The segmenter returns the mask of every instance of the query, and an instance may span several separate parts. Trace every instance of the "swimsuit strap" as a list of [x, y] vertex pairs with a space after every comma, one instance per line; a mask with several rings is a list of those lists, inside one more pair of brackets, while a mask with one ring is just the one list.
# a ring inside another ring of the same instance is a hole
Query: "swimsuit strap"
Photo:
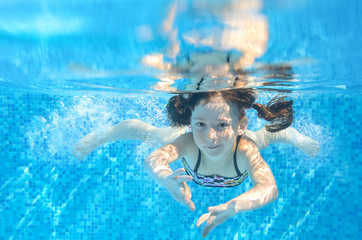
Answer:
[[194, 168], [194, 172], [197, 173], [199, 167], [201, 162], [201, 152], [199, 148], [198, 158], [197, 162]]
[[242, 174], [239, 169], [237, 165], [237, 160], [236, 155], [238, 147], [239, 142], [242, 136], [243, 135], [239, 135], [237, 138], [236, 149], [235, 147], [234, 158], [234, 165], [237, 175], [237, 176], [241, 176]]
[[[239, 137], [238, 135], [236, 146], [234, 153], [234, 165], [237, 175], [237, 176], [241, 176], [242, 174], [239, 169], [237, 165], [237, 160], [236, 155], [239, 142], [242, 136], [241, 134]], [[199, 148], [198, 158], [197, 162], [194, 168], [194, 172], [197, 173], [199, 167], [201, 162], [201, 152]]]

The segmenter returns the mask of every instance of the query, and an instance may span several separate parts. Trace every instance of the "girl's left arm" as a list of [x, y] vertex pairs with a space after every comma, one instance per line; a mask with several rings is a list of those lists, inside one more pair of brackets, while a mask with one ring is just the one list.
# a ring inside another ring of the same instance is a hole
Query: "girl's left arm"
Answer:
[[272, 172], [267, 164], [261, 156], [259, 151], [255, 144], [248, 141], [246, 142], [248, 143], [242, 144], [242, 150], [240, 156], [243, 152], [247, 164], [246, 167], [250, 177], [254, 186], [253, 188], [228, 202], [232, 203], [231, 205], [235, 204], [235, 213], [252, 210], [263, 207], [267, 205], [272, 202], [278, 198], [278, 191], [276, 183]]
[[247, 163], [247, 170], [254, 186], [252, 189], [225, 203], [214, 207], [209, 207], [208, 212], [200, 217], [197, 223], [198, 228], [203, 222], [207, 221], [202, 236], [206, 237], [211, 230], [218, 225], [224, 222], [229, 218], [241, 212], [253, 210], [267, 205], [277, 199], [278, 195], [278, 189], [273, 175], [269, 167], [261, 156], [257, 147], [249, 141], [242, 138], [238, 153], [240, 157], [244, 157]]

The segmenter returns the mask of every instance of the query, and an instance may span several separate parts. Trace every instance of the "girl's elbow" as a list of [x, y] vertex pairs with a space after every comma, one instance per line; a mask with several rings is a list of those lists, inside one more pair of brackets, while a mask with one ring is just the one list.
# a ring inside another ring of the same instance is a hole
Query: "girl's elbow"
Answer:
[[143, 165], [147, 172], [150, 172], [151, 171], [153, 167], [152, 165], [154, 165], [152, 161], [151, 155], [149, 156], [143, 161]]
[[276, 184], [275, 184], [271, 186], [271, 192], [270, 190], [271, 196], [271, 201], [275, 201], [278, 197], [278, 189]]
[[266, 203], [270, 203], [274, 201], [278, 198], [278, 189], [276, 184], [269, 183], [264, 185], [264, 189], [263, 194], [264, 192], [264, 198], [266, 202]]
[[147, 158], [143, 161], [143, 166], [146, 170], [149, 166], [149, 162], [150, 163]]
[[260, 188], [262, 195], [263, 195], [266, 202], [270, 203], [274, 201], [278, 198], [278, 188], [275, 182], [276, 181], [263, 181], [265, 182], [260, 182]]

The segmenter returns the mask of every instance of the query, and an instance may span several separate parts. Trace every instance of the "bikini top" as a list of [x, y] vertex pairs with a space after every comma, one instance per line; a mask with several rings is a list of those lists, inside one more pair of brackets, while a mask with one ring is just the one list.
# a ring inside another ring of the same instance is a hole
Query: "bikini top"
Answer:
[[237, 176], [233, 177], [225, 177], [218, 175], [204, 175], [197, 173], [199, 167], [201, 162], [201, 152], [199, 148], [198, 158], [197, 162], [193, 170], [192, 169], [188, 164], [184, 157], [183, 159], [183, 163], [187, 174], [193, 177], [193, 181], [198, 184], [203, 186], [210, 187], [232, 187], [236, 186], [240, 184], [248, 177], [248, 172], [245, 170], [242, 174], [240, 171], [237, 165], [237, 159], [236, 157], [237, 147], [241, 137], [240, 135], [237, 140], [236, 147], [234, 154], [234, 166], [237, 173]]

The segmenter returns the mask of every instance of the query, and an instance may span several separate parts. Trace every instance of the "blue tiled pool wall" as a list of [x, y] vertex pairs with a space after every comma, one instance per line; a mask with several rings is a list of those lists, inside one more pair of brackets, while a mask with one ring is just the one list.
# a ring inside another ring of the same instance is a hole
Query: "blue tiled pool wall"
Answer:
[[[167, 101], [167, 96], [143, 95], [112, 97], [87, 96], [65, 97], [33, 93], [9, 93], [0, 95], [0, 137], [1, 141], [0, 206], [0, 239], [200, 239], [201, 231], [195, 227], [197, 219], [207, 211], [207, 207], [223, 203], [252, 187], [250, 180], [238, 187], [229, 189], [202, 188], [193, 183], [189, 184], [193, 194], [193, 199], [197, 209], [192, 213], [174, 201], [166, 191], [148, 177], [142, 166], [142, 161], [152, 149], [139, 141], [127, 141], [111, 143], [94, 151], [82, 162], [78, 162], [71, 156], [72, 146], [82, 136], [100, 127], [114, 124], [127, 118], [137, 118], [158, 126], [166, 126], [167, 122], [164, 107]], [[293, 147], [280, 144], [272, 146], [262, 152], [264, 158], [272, 169], [279, 188], [279, 200], [264, 208], [240, 214], [217, 228], [210, 234], [210, 239], [354, 239], [362, 234], [360, 197], [361, 189], [361, 122], [362, 108], [357, 104], [361, 102], [361, 96], [352, 96], [325, 94], [302, 94], [294, 96], [295, 118], [294, 127], [321, 142], [321, 154], [314, 160]], [[263, 121], [257, 120], [254, 112], [248, 112], [250, 129], [255, 130], [262, 126]], [[266, 101], [270, 96], [261, 97], [261, 101]], [[181, 163], [176, 163], [172, 168], [179, 168]]]

